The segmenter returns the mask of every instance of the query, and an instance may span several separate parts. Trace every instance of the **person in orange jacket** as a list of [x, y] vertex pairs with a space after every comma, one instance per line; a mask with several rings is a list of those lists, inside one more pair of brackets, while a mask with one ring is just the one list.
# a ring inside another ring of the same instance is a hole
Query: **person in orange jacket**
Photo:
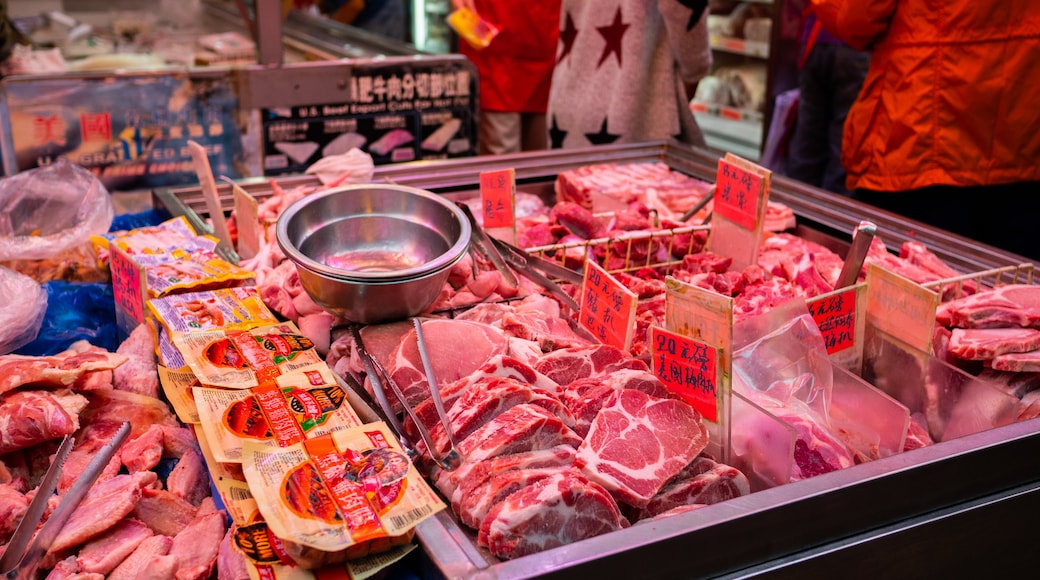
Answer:
[[500, 154], [531, 150], [545, 149], [547, 142], [546, 112], [552, 75], [555, 62], [561, 0], [548, 0], [537, 2], [522, 2], [515, 0], [452, 0], [453, 9], [466, 7], [501, 30], [483, 50], [472, 47], [464, 40], [459, 40], [459, 51], [476, 65], [479, 75], [479, 103], [480, 111], [479, 150], [481, 154]]
[[1040, 238], [1030, 234], [1036, 227], [1035, 213], [1030, 211], [1040, 190], [1040, 12], [1035, 0], [811, 0], [823, 27], [856, 49], [872, 49], [872, 59], [863, 88], [850, 110], [843, 131], [842, 161], [847, 171], [847, 185], [865, 202], [1034, 259], [1040, 259]]

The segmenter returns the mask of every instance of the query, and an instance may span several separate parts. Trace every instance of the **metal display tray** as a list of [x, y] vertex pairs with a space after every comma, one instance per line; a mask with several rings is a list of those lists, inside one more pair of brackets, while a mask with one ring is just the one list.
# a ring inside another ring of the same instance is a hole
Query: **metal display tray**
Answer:
[[[1033, 516], [1040, 507], [1040, 463], [1030, 460], [1040, 452], [1040, 418], [982, 432], [745, 496], [701, 509], [509, 561], [500, 561], [475, 544], [473, 533], [462, 527], [448, 510], [420, 524], [416, 534], [439, 573], [448, 578], [610, 577], [614, 578], [741, 577], [747, 576], [800, 577], [962, 576], [985, 572], [987, 577], [1029, 569]], [[519, 190], [551, 194], [552, 182], [560, 171], [597, 163], [661, 162], [692, 176], [713, 181], [719, 154], [666, 142], [382, 166], [377, 168], [374, 178], [448, 194], [472, 195], [476, 190], [480, 171], [515, 168]], [[798, 218], [798, 233], [844, 254], [854, 227], [864, 218], [873, 221], [890, 248], [910, 239], [921, 241], [955, 269], [968, 273], [1024, 263], [1026, 259], [776, 175], [769, 198], [790, 206]], [[154, 203], [201, 226], [206, 207], [198, 187], [155, 190]], [[257, 178], [239, 182], [248, 191], [263, 199], [271, 192], [269, 180]], [[318, 184], [312, 176], [277, 178], [281, 188]], [[230, 185], [219, 186], [222, 208], [231, 209]]]

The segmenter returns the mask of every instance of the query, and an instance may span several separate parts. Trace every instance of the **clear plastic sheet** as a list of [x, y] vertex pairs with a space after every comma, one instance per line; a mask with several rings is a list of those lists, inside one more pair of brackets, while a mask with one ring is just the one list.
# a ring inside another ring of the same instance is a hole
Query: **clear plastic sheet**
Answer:
[[106, 233], [114, 217], [114, 206], [107, 190], [93, 174], [65, 160], [59, 160], [52, 165], [23, 172], [0, 181], [0, 260], [35, 260], [46, 259], [89, 242], [91, 236]]
[[34, 279], [4, 267], [0, 266], [0, 306], [0, 355], [9, 353], [36, 339], [48, 304], [48, 295]]

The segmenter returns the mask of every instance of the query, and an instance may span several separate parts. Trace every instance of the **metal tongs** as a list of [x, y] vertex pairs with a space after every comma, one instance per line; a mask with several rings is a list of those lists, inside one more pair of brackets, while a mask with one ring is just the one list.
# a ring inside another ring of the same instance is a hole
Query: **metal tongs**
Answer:
[[64, 438], [54, 457], [22, 519], [18, 525], [0, 560], [0, 574], [7, 579], [27, 579], [34, 578], [41, 561], [73, 513], [87, 494], [91, 487], [130, 432], [130, 423], [125, 421], [113, 438], [98, 451], [82, 474], [64, 496], [57, 507], [35, 535], [36, 529], [55, 490], [65, 462], [75, 443], [75, 439], [69, 435]]
[[[714, 183], [710, 188], [705, 196], [686, 212], [681, 216], [679, 221], [683, 222], [687, 221], [703, 208], [712, 200], [716, 190], [716, 186]], [[706, 224], [710, 222], [711, 218], [710, 214], [703, 220], [702, 224]]]
[[836, 289], [850, 286], [856, 282], [876, 232], [877, 227], [874, 223], [867, 221], [861, 221], [854, 231], [852, 243], [835, 286]]
[[474, 248], [491, 262], [494, 267], [500, 272], [508, 285], [514, 287], [518, 287], [518, 281], [512, 271], [507, 265], [503, 257], [483, 228], [477, 222], [471, 210], [467, 204], [463, 203], [456, 203], [466, 216], [470, 224], [472, 232], [471, 243]]
[[[441, 421], [445, 426], [452, 445], [447, 453], [441, 457], [437, 456], [437, 448], [424, 424], [414, 412], [400, 388], [388, 374], [383, 366], [365, 348], [358, 325], [351, 325], [351, 331], [357, 351], [384, 419], [395, 432], [409, 456], [414, 459], [419, 456], [413, 445], [409, 440], [401, 423], [393, 410], [386, 393], [386, 385], [389, 387], [415, 425], [435, 464], [445, 470], [454, 470], [461, 462], [461, 458], [456, 449], [453, 435], [447, 424], [435, 378], [428, 374], [428, 380], [431, 385], [431, 395], [435, 396], [435, 406]], [[420, 355], [423, 359], [424, 368], [431, 369], [419, 330], [416, 338], [420, 340]]]

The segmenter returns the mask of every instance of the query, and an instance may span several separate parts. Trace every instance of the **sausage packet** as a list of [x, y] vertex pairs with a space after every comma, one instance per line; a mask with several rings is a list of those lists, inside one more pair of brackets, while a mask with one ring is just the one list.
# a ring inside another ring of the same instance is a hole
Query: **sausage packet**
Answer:
[[175, 413], [180, 421], [186, 424], [198, 425], [202, 422], [192, 393], [192, 388], [198, 386], [199, 382], [192, 371], [186, 367], [174, 370], [160, 364], [157, 367], [160, 384], [167, 400], [173, 408]]
[[265, 520], [296, 562], [307, 565], [325, 565], [391, 547], [391, 538], [412, 532], [417, 524], [443, 509], [445, 505], [420, 475], [385, 424], [380, 422], [367, 424], [307, 440], [289, 447], [277, 448], [246, 440], [243, 450], [243, 472]]
[[157, 339], [156, 351], [161, 363], [170, 368], [181, 368], [187, 364], [177, 348], [173, 344], [172, 337], [183, 333], [216, 330], [243, 330], [278, 323], [277, 319], [260, 297], [255, 287], [235, 287], [213, 290], [169, 295], [149, 300], [147, 305], [151, 315], [149, 319]]
[[311, 340], [302, 335], [299, 329], [291, 321], [244, 330], [240, 329], [227, 330], [223, 329], [183, 334], [173, 337], [174, 346], [179, 350], [187, 365], [195, 374], [202, 386], [242, 389], [254, 388], [271, 381], [281, 374], [324, 362]]
[[91, 239], [100, 262], [107, 263], [109, 253], [113, 245], [119, 248], [129, 255], [152, 254], [164, 254], [178, 248], [189, 251], [201, 250], [214, 251], [219, 241], [210, 235], [198, 235], [185, 216], [178, 216], [154, 226], [149, 226], [126, 231], [118, 231], [92, 236]]
[[325, 363], [321, 363], [277, 376], [274, 380], [257, 387], [243, 390], [232, 390], [197, 387], [192, 390], [199, 411], [202, 427], [211, 443], [215, 459], [220, 462], [241, 462], [243, 441], [255, 441], [285, 447], [313, 437], [360, 425], [361, 421], [348, 404], [346, 395]]
[[255, 274], [251, 271], [230, 263], [212, 251], [198, 249], [191, 251], [176, 249], [166, 254], [144, 254], [133, 257], [137, 264], [144, 268], [148, 290], [152, 297], [158, 297], [166, 294], [191, 290], [205, 290], [233, 286], [255, 278]]

